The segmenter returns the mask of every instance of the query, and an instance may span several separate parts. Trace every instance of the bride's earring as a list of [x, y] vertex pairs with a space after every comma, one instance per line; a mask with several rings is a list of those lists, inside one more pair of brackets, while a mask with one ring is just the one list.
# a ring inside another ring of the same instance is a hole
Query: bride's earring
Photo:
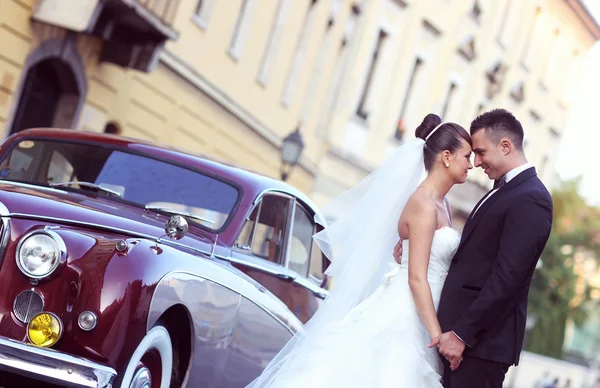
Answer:
[[445, 162], [445, 166], [448, 168], [450, 165], [450, 163], [449, 162]]

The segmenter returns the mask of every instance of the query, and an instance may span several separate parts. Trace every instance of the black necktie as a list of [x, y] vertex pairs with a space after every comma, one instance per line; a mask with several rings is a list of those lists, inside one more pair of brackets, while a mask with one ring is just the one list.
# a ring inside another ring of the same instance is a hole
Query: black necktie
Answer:
[[493, 188], [495, 190], [499, 189], [504, 185], [506, 184], [506, 178], [507, 177], [503, 176], [502, 177], [496, 180], [495, 180]]

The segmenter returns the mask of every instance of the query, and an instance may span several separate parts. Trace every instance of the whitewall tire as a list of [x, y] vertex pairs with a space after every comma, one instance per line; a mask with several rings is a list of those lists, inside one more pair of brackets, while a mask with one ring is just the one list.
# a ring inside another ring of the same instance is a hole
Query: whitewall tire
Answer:
[[172, 373], [173, 355], [173, 349], [171, 340], [168, 331], [162, 326], [155, 326], [146, 335], [142, 340], [136, 349], [123, 373], [120, 383], [114, 385], [118, 388], [169, 388]]

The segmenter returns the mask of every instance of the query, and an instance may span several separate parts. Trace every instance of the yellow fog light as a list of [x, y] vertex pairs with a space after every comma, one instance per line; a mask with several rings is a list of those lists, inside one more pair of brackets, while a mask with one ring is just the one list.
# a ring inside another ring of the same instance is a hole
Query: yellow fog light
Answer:
[[63, 326], [61, 320], [54, 314], [47, 312], [43, 312], [33, 317], [27, 327], [28, 338], [32, 344], [42, 347], [49, 347], [55, 344], [61, 337]]

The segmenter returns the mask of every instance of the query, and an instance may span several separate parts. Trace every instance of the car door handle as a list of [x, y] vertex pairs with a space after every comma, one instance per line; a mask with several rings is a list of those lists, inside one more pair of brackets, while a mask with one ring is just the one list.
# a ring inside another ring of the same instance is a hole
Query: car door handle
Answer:
[[276, 276], [281, 279], [289, 281], [293, 280], [296, 278], [292, 275], [291, 275], [284, 273], [276, 273]]

